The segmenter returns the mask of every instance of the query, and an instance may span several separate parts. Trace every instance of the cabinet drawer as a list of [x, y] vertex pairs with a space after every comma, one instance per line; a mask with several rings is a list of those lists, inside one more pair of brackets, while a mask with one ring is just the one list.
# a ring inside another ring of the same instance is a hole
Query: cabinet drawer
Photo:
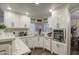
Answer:
[[58, 53], [61, 55], [66, 55], [67, 54], [67, 50], [66, 46], [62, 45], [61, 44], [58, 48]]
[[11, 46], [8, 44], [2, 44], [4, 45], [0, 45], [0, 55], [6, 55], [11, 54]]
[[61, 55], [66, 55], [67, 53], [67, 48], [66, 44], [62, 43], [64, 44], [62, 44], [58, 42], [53, 42], [52, 47], [54, 53]]

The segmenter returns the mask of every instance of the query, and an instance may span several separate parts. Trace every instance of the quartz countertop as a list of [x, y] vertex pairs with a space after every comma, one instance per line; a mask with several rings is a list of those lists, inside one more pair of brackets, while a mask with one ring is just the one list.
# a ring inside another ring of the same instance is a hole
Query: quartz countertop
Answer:
[[28, 54], [32, 51], [27, 47], [28, 46], [24, 44], [21, 40], [22, 39], [16, 38], [13, 42], [13, 46], [12, 44], [13, 48], [13, 55], [20, 55], [24, 54]]
[[14, 35], [3, 33], [1, 34], [0, 35], [0, 42], [2, 42], [11, 41], [15, 39]]

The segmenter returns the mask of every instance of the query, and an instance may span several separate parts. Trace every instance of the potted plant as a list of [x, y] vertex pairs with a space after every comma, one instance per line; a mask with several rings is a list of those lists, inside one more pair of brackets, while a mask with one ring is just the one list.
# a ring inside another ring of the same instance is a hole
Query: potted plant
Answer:
[[0, 32], [4, 31], [6, 27], [4, 24], [0, 24]]

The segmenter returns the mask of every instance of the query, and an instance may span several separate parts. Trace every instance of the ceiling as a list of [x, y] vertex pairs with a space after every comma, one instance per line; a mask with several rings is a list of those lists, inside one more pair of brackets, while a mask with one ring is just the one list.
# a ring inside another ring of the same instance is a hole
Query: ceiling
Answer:
[[[27, 12], [29, 12], [29, 16], [32, 16], [38, 18], [44, 18], [50, 16], [51, 14], [49, 11], [49, 9], [53, 8], [52, 9], [59, 6], [64, 5], [60, 3], [41, 3], [38, 5], [37, 5], [34, 3], [0, 3], [0, 8], [6, 10], [7, 10], [7, 7], [11, 7], [13, 12], [16, 12], [24, 14]], [[79, 8], [79, 4], [77, 3], [72, 3], [74, 4], [70, 3], [69, 5], [69, 9], [72, 13], [75, 9], [76, 11], [76, 7], [78, 9]]]
[[71, 19], [79, 19], [79, 4], [78, 4], [74, 6], [76, 8], [71, 7], [73, 8], [71, 15]]

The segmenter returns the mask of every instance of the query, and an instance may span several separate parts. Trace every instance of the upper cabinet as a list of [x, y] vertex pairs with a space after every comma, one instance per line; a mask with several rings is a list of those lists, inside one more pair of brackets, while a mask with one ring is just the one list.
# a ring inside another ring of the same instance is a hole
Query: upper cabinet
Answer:
[[36, 18], [31, 18], [31, 23], [48, 23], [47, 18], [42, 18], [34, 19]]
[[20, 22], [19, 19], [20, 21], [20, 16], [14, 13], [10, 12], [8, 12], [4, 11], [4, 23], [7, 27], [11, 28], [15, 27], [19, 27]]
[[30, 26], [30, 17], [28, 17], [28, 16], [15, 13], [7, 11], [4, 11], [4, 24], [9, 28], [29, 28]]
[[4, 23], [7, 27], [11, 27], [14, 26], [13, 15], [13, 14], [9, 12], [5, 12], [4, 10]]
[[20, 20], [21, 25], [22, 27], [26, 27], [29, 28], [30, 26], [31, 20], [30, 22], [30, 17], [29, 17], [25, 15], [21, 15]]
[[[54, 18], [53, 16], [48, 17], [48, 22], [49, 28], [56, 28], [57, 20], [57, 18], [54, 14]], [[54, 21], [54, 19], [55, 19], [55, 20]]]

